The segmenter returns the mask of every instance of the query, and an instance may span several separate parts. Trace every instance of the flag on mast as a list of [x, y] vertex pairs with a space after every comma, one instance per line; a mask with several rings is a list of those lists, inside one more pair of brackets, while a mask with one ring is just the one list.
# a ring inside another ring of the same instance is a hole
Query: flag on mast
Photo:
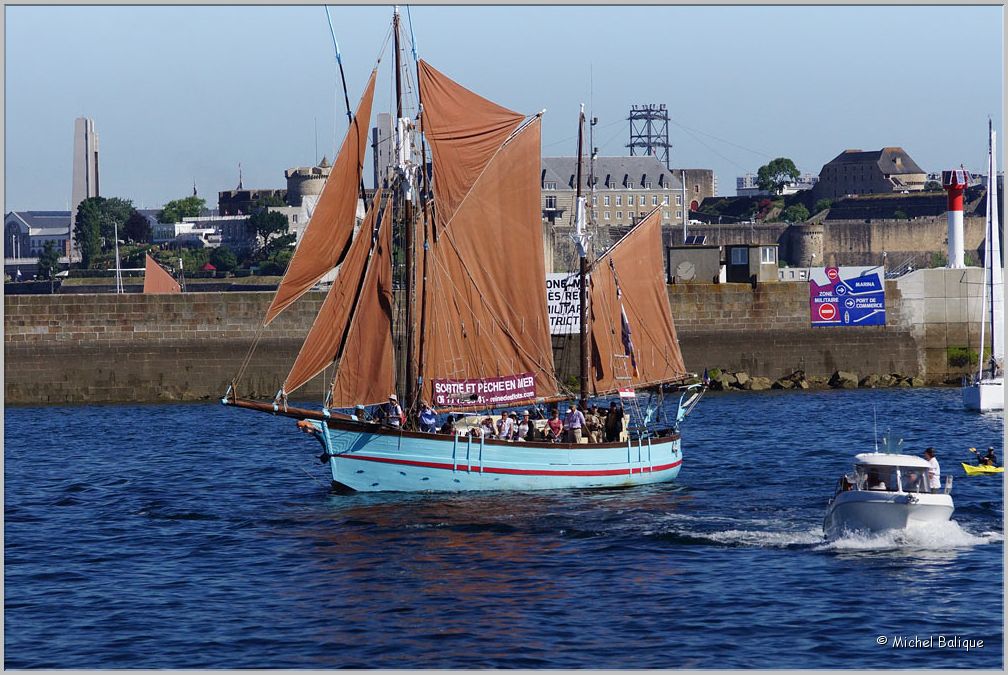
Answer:
[[639, 377], [639, 373], [636, 361], [630, 326], [623, 304], [622, 297], [622, 293], [612, 260], [610, 257], [609, 264], [613, 274], [616, 289], [616, 293], [620, 308], [621, 332], [621, 338], [625, 353], [630, 359], [633, 370], [634, 377]]

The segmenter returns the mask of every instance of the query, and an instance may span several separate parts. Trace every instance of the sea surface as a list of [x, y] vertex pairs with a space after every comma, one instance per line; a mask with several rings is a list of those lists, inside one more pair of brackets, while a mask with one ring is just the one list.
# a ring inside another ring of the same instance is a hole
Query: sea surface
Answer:
[[[962, 411], [957, 388], [707, 394], [684, 425], [684, 465], [677, 483], [635, 489], [477, 494], [335, 494], [315, 442], [295, 429], [295, 421], [214, 404], [5, 408], [5, 667], [12, 668], [994, 668], [1003, 668], [1003, 475], [966, 477], [959, 463], [972, 457], [965, 449], [994, 446], [1003, 458], [1003, 417]], [[934, 445], [944, 474], [954, 476], [955, 520], [949, 526], [895, 535], [824, 542], [820, 525], [837, 480], [857, 452], [873, 449], [875, 414], [880, 434], [889, 427], [912, 454]]]

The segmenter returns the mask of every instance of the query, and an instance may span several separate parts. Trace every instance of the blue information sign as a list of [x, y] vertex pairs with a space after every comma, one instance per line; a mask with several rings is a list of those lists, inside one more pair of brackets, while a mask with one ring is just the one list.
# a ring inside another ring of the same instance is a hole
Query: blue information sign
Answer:
[[883, 267], [825, 267], [811, 270], [809, 286], [810, 290], [810, 317], [812, 326], [840, 326], [885, 325], [885, 298]]

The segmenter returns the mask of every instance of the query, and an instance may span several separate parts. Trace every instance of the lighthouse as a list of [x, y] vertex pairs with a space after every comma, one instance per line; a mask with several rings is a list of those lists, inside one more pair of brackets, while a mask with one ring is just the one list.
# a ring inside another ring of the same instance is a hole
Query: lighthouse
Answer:
[[947, 268], [964, 268], [964, 237], [963, 214], [963, 196], [970, 178], [968, 172], [963, 168], [942, 172], [942, 184], [947, 193], [948, 252]]

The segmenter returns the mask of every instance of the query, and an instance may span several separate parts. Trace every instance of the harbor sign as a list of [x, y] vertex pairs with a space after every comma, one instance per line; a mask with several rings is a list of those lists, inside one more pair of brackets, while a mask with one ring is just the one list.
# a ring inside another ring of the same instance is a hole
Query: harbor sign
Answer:
[[546, 289], [549, 320], [551, 335], [557, 335], [576, 334], [580, 332], [580, 321], [579, 314], [580, 302], [578, 273], [546, 273]]
[[885, 325], [885, 295], [883, 266], [867, 267], [833, 267], [811, 268], [809, 279], [810, 303], [811, 326], [842, 326]]

